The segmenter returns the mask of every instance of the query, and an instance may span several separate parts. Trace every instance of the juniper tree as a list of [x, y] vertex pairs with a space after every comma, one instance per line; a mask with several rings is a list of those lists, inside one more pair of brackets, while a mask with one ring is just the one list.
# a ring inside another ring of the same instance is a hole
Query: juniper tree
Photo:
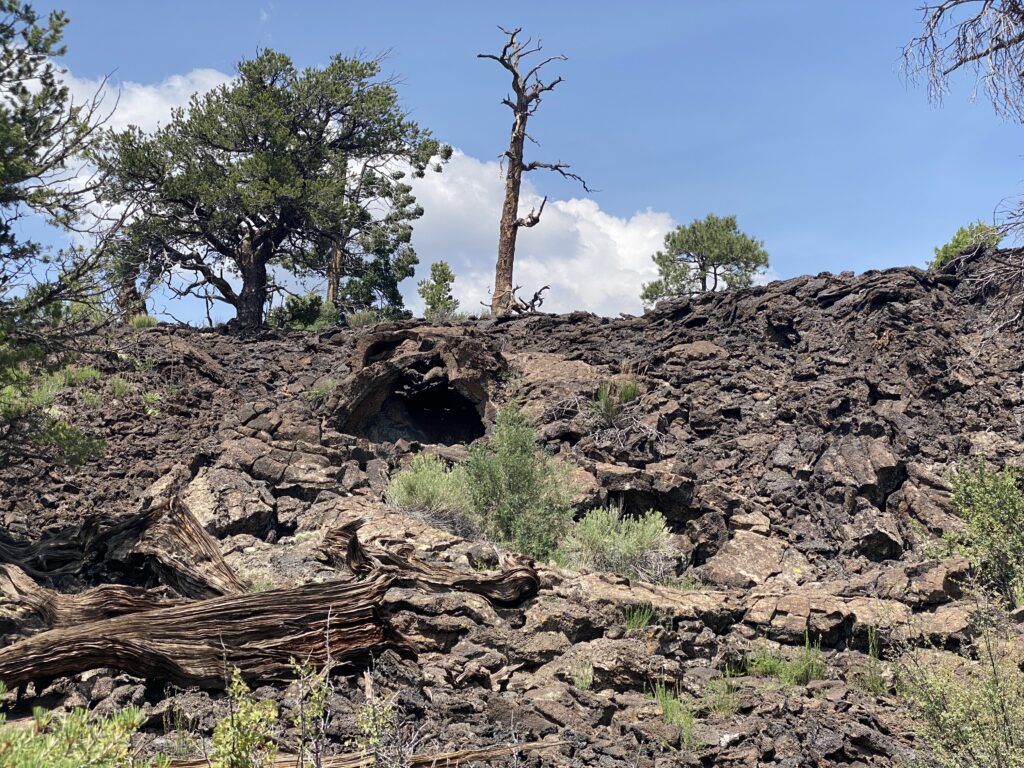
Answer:
[[[409, 247], [412, 221], [422, 214], [403, 178], [409, 173], [422, 174], [451, 153], [402, 112], [393, 82], [379, 79], [381, 62], [335, 55], [324, 68], [297, 69], [287, 55], [266, 49], [252, 59], [239, 62], [237, 79], [205, 94], [193, 96], [187, 108], [176, 110], [167, 124], [148, 135], [136, 127], [108, 134], [98, 165], [110, 178], [106, 200], [134, 205], [140, 212], [123, 235], [122, 253], [141, 273], [164, 278], [173, 291], [222, 301], [234, 307], [241, 328], [259, 327], [273, 286], [273, 268], [326, 275], [331, 299], [336, 299], [344, 276], [370, 282], [369, 291], [400, 302], [396, 282], [409, 274], [416, 257]], [[183, 283], [171, 279], [181, 274], [191, 276]]]
[[755, 274], [768, 266], [768, 255], [761, 242], [739, 231], [735, 215], [722, 217], [710, 214], [702, 220], [695, 220], [688, 225], [679, 227], [665, 235], [664, 249], [653, 255], [652, 259], [658, 267], [659, 279], [646, 284], [642, 287], [641, 298], [646, 305], [651, 305], [664, 298], [718, 290], [722, 288], [737, 288], [749, 286]]

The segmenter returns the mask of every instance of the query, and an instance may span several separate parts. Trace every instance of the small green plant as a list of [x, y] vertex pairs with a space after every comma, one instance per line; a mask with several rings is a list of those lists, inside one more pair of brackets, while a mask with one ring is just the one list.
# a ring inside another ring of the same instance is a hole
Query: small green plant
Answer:
[[296, 749], [298, 759], [297, 768], [303, 768], [307, 765], [313, 767], [322, 765], [328, 738], [327, 730], [331, 714], [328, 698], [333, 691], [330, 675], [331, 664], [330, 658], [320, 670], [308, 659], [301, 663], [293, 658], [290, 662], [295, 678], [295, 705], [293, 709], [292, 722], [299, 735], [298, 743]]
[[706, 589], [708, 585], [698, 577], [691, 574], [685, 573], [677, 577], [671, 578], [665, 582], [667, 586], [680, 591], [698, 591]]
[[632, 379], [622, 381], [611, 381], [603, 383], [599, 387], [592, 404], [592, 409], [602, 422], [609, 425], [621, 414], [625, 406], [639, 397], [640, 393], [639, 383]]
[[665, 723], [679, 727], [681, 735], [680, 739], [684, 748], [691, 748], [694, 743], [694, 733], [695, 715], [693, 709], [681, 698], [678, 686], [670, 688], [665, 681], [654, 681], [652, 688], [652, 696], [659, 706], [662, 718]]
[[670, 533], [660, 512], [652, 510], [637, 518], [622, 515], [621, 510], [613, 508], [594, 509], [572, 527], [561, 549], [565, 560], [571, 567], [612, 572], [630, 578], [656, 582], [664, 581], [672, 571], [673, 560], [669, 545]]
[[307, 392], [307, 396], [313, 403], [321, 403], [327, 400], [334, 392], [339, 384], [334, 378], [328, 378], [320, 381]]
[[131, 392], [132, 388], [131, 384], [121, 376], [113, 376], [110, 380], [111, 393], [115, 399], [123, 399]]
[[367, 309], [344, 314], [344, 320], [346, 326], [353, 329], [375, 325], [381, 322], [381, 316], [376, 310]]
[[992, 471], [986, 468], [984, 459], [979, 459], [974, 470], [962, 467], [953, 475], [952, 484], [953, 489], [952, 502], [967, 525], [961, 546], [976, 568], [983, 586], [991, 586], [1002, 594], [1009, 605], [1016, 607], [1024, 606], [1024, 497], [1019, 474], [1012, 470]]
[[[66, 714], [53, 713], [37, 708], [33, 713], [34, 723], [32, 728], [10, 727], [6, 725], [6, 716], [0, 712], [0, 764], [6, 768], [81, 768], [86, 765], [95, 768], [140, 768], [144, 766], [168, 766], [167, 757], [160, 757], [148, 762], [138, 757], [132, 743], [132, 738], [146, 721], [145, 715], [138, 707], [127, 707], [108, 717], [96, 716], [84, 709], [76, 709]], [[7, 690], [0, 683], [0, 697]]]
[[85, 383], [99, 380], [102, 376], [101, 372], [94, 367], [88, 366], [66, 366], [59, 373], [61, 381], [64, 387], [75, 387]]
[[425, 302], [424, 318], [428, 321], [438, 323], [447, 322], [455, 318], [460, 303], [452, 296], [451, 287], [455, 277], [446, 261], [440, 261], [431, 265], [429, 279], [424, 279], [418, 283], [418, 292]]
[[393, 697], [382, 697], [377, 695], [372, 675], [368, 670], [364, 675], [364, 704], [356, 713], [357, 736], [349, 744], [360, 752], [377, 757], [388, 750], [391, 735], [396, 729], [397, 716]]
[[79, 397], [82, 404], [88, 408], [97, 408], [103, 403], [102, 399], [98, 393], [92, 390], [85, 389], [79, 393]]
[[735, 714], [739, 709], [739, 702], [736, 685], [733, 681], [733, 674], [732, 670], [727, 670], [723, 675], [710, 681], [708, 685], [708, 691], [704, 699], [709, 710], [717, 714], [727, 716]]
[[470, 457], [464, 465], [475, 514], [484, 534], [530, 557], [546, 559], [555, 551], [562, 539], [572, 518], [571, 501], [574, 488], [570, 467], [536, 447], [536, 431], [523, 412], [515, 406], [507, 405], [498, 412], [492, 438], [470, 448]]
[[980, 220], [958, 229], [951, 240], [942, 246], [934, 248], [935, 258], [927, 264], [934, 269], [940, 268], [962, 253], [983, 245], [997, 247], [1003, 238], [1003, 232], [997, 227], [989, 225]]
[[250, 592], [254, 593], [270, 591], [274, 589], [276, 585], [272, 576], [265, 571], [243, 571], [238, 575]]
[[142, 330], [154, 327], [159, 323], [157, 318], [144, 313], [133, 315], [128, 321], [130, 327], [136, 330]]
[[184, 711], [181, 707], [175, 704], [171, 711], [165, 712], [163, 718], [164, 735], [173, 737], [171, 749], [169, 756], [175, 759], [186, 759], [200, 752], [200, 744], [195, 735], [195, 723]]
[[269, 733], [277, 724], [277, 705], [271, 700], [258, 701], [244, 681], [239, 670], [235, 667], [231, 672], [228, 685], [229, 714], [215, 726], [212, 739], [214, 750], [210, 763], [212, 768], [268, 768], [273, 764], [276, 753], [276, 746]]
[[594, 678], [594, 668], [592, 659], [588, 656], [578, 656], [572, 663], [570, 670], [570, 677], [575, 688], [582, 691], [590, 690], [593, 684]]
[[827, 666], [822, 655], [820, 637], [815, 643], [811, 643], [809, 633], [805, 633], [805, 643], [798, 655], [791, 659], [784, 658], [780, 652], [763, 645], [745, 660], [745, 669], [748, 674], [765, 677], [775, 677], [784, 685], [804, 685], [813, 680], [824, 679], [827, 674]]
[[876, 695], [880, 695], [888, 691], [888, 687], [884, 678], [877, 629], [873, 626], [868, 626], [868, 660], [866, 666], [859, 676], [861, 684], [866, 691]]
[[150, 418], [157, 418], [162, 414], [157, 407], [162, 400], [162, 396], [159, 392], [149, 391], [141, 393], [140, 398], [143, 404], [143, 410], [146, 416]]
[[627, 630], [637, 630], [645, 628], [653, 623], [656, 615], [654, 607], [649, 604], [646, 603], [627, 606], [623, 611], [625, 623]]
[[339, 319], [339, 313], [334, 303], [325, 301], [319, 294], [312, 292], [302, 296], [290, 296], [286, 298], [283, 306], [276, 307], [268, 314], [267, 321], [270, 326], [302, 330], [324, 330], [338, 325]]

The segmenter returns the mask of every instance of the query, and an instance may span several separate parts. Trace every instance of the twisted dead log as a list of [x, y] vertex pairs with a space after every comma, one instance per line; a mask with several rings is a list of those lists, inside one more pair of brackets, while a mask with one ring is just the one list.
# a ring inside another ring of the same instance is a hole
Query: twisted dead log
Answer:
[[76, 594], [64, 594], [39, 586], [18, 566], [0, 564], [0, 632], [28, 633], [54, 628], [66, 627], [126, 614], [155, 609], [180, 602], [153, 591], [118, 585], [104, 585]]
[[[517, 754], [561, 746], [566, 742], [531, 742], [531, 743], [503, 745], [485, 748], [430, 754], [417, 754], [409, 756], [405, 764], [411, 768], [449, 768], [508, 757]], [[322, 757], [320, 765], [324, 768], [371, 768], [377, 764], [374, 755], [356, 754]], [[298, 768], [309, 763], [309, 759], [302, 763], [297, 756], [278, 754], [272, 764], [272, 768]], [[208, 768], [209, 762], [205, 759], [174, 760], [170, 762], [170, 768]]]
[[516, 604], [536, 594], [540, 584], [538, 574], [532, 567], [517, 563], [497, 574], [471, 574], [441, 565], [431, 564], [417, 558], [412, 554], [412, 548], [407, 546], [396, 552], [366, 545], [359, 541], [357, 533], [365, 522], [360, 517], [328, 531], [324, 538], [322, 548], [323, 559], [335, 568], [346, 568], [358, 576], [383, 573], [388, 575], [396, 586], [412, 586], [429, 590], [444, 588], [480, 594], [493, 602], [504, 605]]
[[289, 659], [302, 658], [322, 666], [329, 658], [336, 663], [389, 644], [379, 608], [392, 579], [382, 574], [358, 583], [329, 582], [254, 594], [222, 597], [119, 616], [64, 629], [51, 629], [0, 650], [0, 680], [12, 687], [41, 678], [73, 674], [100, 667], [112, 667], [141, 678], [212, 688], [223, 687], [226, 668], [237, 667], [247, 680], [280, 681], [290, 679]]
[[21, 544], [6, 536], [0, 535], [0, 562], [15, 565], [35, 580], [45, 582], [61, 576], [110, 571], [120, 571], [134, 580], [170, 586], [185, 597], [199, 599], [244, 593], [244, 587], [224, 559], [217, 544], [179, 500], [179, 493], [191, 475], [185, 467], [179, 466], [149, 487], [143, 494], [138, 511], [126, 519], [111, 524], [97, 518], [69, 530], [48, 535], [37, 542]]

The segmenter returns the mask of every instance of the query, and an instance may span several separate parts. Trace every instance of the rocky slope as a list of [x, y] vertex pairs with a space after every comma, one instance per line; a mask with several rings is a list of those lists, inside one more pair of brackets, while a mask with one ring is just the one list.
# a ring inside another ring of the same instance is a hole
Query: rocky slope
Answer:
[[[362, 517], [362, 542], [473, 574], [498, 564], [498, 552], [389, 510], [381, 498], [388, 479], [412, 454], [426, 450], [457, 460], [468, 442], [485, 435], [500, 404], [516, 398], [536, 420], [543, 444], [577, 465], [579, 511], [611, 502], [630, 514], [659, 509], [672, 526], [677, 586], [654, 586], [537, 564], [539, 587], [534, 595], [504, 603], [465, 590], [392, 587], [384, 597], [384, 621], [404, 644], [373, 653], [376, 685], [397, 694], [401, 711], [432, 749], [452, 749], [547, 739], [555, 746], [522, 757], [530, 765], [893, 765], [918, 749], [907, 705], [893, 694], [864, 689], [869, 627], [951, 648], [972, 634], [971, 613], [958, 588], [969, 568], [961, 558], [931, 559], [930, 541], [960, 525], [949, 504], [948, 471], [967, 456], [983, 455], [998, 465], [1019, 465], [1023, 454], [1024, 364], [1019, 333], [997, 330], [990, 315], [1006, 299], [977, 295], [968, 264], [944, 274], [913, 269], [806, 277], [740, 291], [664, 303], [642, 317], [607, 319], [583, 313], [515, 317], [435, 327], [413, 322], [315, 334], [269, 331], [253, 338], [171, 327], [117, 333], [94, 362], [107, 374], [90, 406], [80, 393], [66, 393], [63, 406], [81, 425], [107, 438], [107, 456], [77, 471], [29, 465], [0, 470], [0, 524], [10, 547], [79, 535], [90, 520], [128, 518], [156, 492], [171, 496], [216, 539], [227, 563], [242, 580], [266, 589], [334, 580], [340, 566], [324, 556], [325, 534]], [[152, 714], [149, 738], [160, 747], [162, 716], [185, 702], [201, 731], [223, 714], [223, 696], [214, 690], [180, 690], [106, 669], [30, 685], [18, 707], [91, 705], [102, 711], [137, 702]], [[787, 688], [751, 674], [722, 679], [758, 646], [801, 648], [808, 638], [821, 640], [828, 678]], [[67, 594], [106, 582], [158, 587], [161, 573], [83, 553], [81, 567], [47, 575], [44, 556], [36, 579]], [[331, 731], [340, 745], [354, 732], [365, 658], [338, 678]], [[596, 421], [589, 405], [601, 383], [626, 375], [639, 381], [642, 394], [611, 425]], [[649, 693], [657, 680], [669, 681], [697, 710], [693, 744], [663, 719]], [[8, 598], [0, 603], [0, 645], [10, 645], [28, 633]], [[659, 621], [642, 629], [625, 628], [629, 606], [652, 604]], [[258, 693], [288, 702], [281, 686], [266, 685]], [[592, 668], [592, 685], [579, 685], [580, 671]]]

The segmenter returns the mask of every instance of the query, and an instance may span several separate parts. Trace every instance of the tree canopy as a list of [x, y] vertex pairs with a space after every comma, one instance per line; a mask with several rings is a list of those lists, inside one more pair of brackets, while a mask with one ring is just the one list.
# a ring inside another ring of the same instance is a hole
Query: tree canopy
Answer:
[[980, 245], [995, 247], [1001, 242], [1003, 235], [1000, 229], [979, 220], [959, 228], [950, 241], [944, 245], [934, 248], [935, 258], [928, 265], [933, 268], [939, 268], [950, 262], [955, 257]]
[[442, 322], [449, 319], [458, 311], [459, 301], [452, 296], [451, 290], [455, 277], [448, 263], [444, 261], [439, 261], [431, 265], [430, 278], [422, 280], [418, 283], [418, 292], [425, 304], [424, 318], [431, 321]]
[[81, 307], [99, 300], [92, 280], [98, 250], [79, 246], [59, 252], [25, 236], [15, 223], [26, 216], [39, 217], [52, 227], [90, 234], [84, 216], [96, 179], [75, 184], [83, 157], [97, 136], [100, 125], [98, 100], [74, 103], [53, 60], [63, 54], [62, 36], [67, 20], [62, 12], [52, 12], [44, 20], [20, 0], [0, 0], [0, 465], [12, 455], [23, 456], [42, 451], [63, 459], [81, 458], [90, 444], [49, 410], [56, 378], [49, 378], [59, 352], [68, 350], [70, 339], [83, 328]]
[[134, 206], [139, 212], [121, 238], [120, 258], [130, 266], [122, 271], [165, 280], [172, 291], [222, 301], [234, 307], [242, 328], [260, 326], [273, 285], [273, 267], [328, 276], [336, 290], [344, 276], [359, 282], [352, 292], [363, 302], [369, 297], [401, 305], [396, 282], [409, 275], [417, 259], [409, 246], [412, 220], [422, 214], [403, 178], [409, 173], [421, 174], [451, 153], [404, 114], [392, 81], [380, 80], [380, 62], [336, 55], [324, 68], [297, 69], [287, 55], [266, 49], [252, 59], [239, 62], [237, 80], [191, 99], [188, 108], [176, 110], [168, 124], [147, 135], [136, 127], [109, 134], [97, 163], [111, 179], [104, 192], [108, 201]]
[[755, 274], [768, 266], [768, 255], [761, 242], [739, 231], [735, 215], [722, 217], [710, 214], [701, 220], [696, 220], [685, 226], [681, 225], [665, 236], [664, 249], [653, 255], [652, 259], [658, 267], [659, 279], [643, 285], [641, 299], [645, 305], [652, 305], [661, 299], [729, 288], [749, 287]]

